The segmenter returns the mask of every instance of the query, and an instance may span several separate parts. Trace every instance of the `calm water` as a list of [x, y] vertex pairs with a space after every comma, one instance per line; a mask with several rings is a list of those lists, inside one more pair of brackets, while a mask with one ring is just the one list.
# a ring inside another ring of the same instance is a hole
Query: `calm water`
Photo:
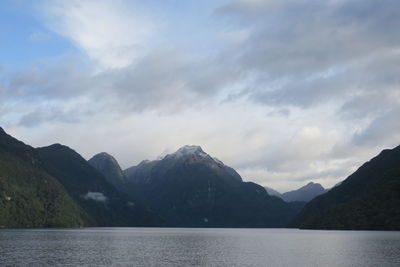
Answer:
[[127, 228], [91, 228], [85, 229], [27, 230], [0, 230], [0, 265], [9, 266], [21, 265], [38, 266], [189, 266], [373, 266], [400, 266], [400, 232], [336, 231], [308, 231], [281, 229], [193, 229]]

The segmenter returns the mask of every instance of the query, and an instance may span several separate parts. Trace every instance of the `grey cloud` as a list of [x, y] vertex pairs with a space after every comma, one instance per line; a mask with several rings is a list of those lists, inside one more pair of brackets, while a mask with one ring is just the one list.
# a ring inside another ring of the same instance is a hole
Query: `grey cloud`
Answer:
[[[150, 49], [131, 65], [121, 68], [94, 70], [79, 58], [65, 57], [49, 62], [39, 62], [23, 71], [13, 73], [0, 69], [0, 118], [4, 112], [18, 120], [17, 124], [27, 127], [36, 126], [46, 122], [60, 122], [87, 125], [102, 139], [105, 132], [122, 140], [127, 132], [136, 132], [136, 121], [132, 120], [133, 127], [110, 121], [110, 117], [125, 117], [142, 112], [144, 116], [155, 113], [184, 115], [184, 111], [203, 108], [206, 119], [187, 132], [189, 136], [200, 131], [196, 139], [206, 143], [215, 138], [215, 143], [232, 142], [232, 147], [239, 146], [241, 152], [233, 156], [236, 169], [268, 169], [270, 175], [292, 176], [284, 179], [301, 180], [343, 176], [358, 159], [366, 160], [381, 148], [388, 147], [398, 142], [400, 129], [398, 121], [399, 107], [400, 56], [399, 51], [400, 1], [344, 0], [326, 0], [257, 1], [235, 0], [217, 10], [217, 15], [227, 28], [246, 33], [235, 41], [216, 45], [213, 57], [196, 55], [191, 51], [184, 51], [177, 48]], [[214, 104], [225, 97], [224, 104], [232, 110], [223, 109], [215, 111], [231, 113], [226, 118], [236, 115], [236, 103], [252, 106], [256, 103], [268, 107], [256, 106], [254, 113], [259, 112], [265, 117], [252, 120], [252, 114], [224, 126], [208, 124], [214, 118]], [[338, 132], [337, 141], [328, 139], [291, 141], [297, 130], [314, 125], [322, 129], [323, 135], [328, 133], [331, 126]], [[171, 137], [166, 138], [164, 133], [168, 128], [155, 128], [164, 136], [136, 137], [128, 141], [143, 140], [136, 149], [145, 143], [152, 143], [151, 138], [161, 139], [165, 146], [180, 135], [180, 131], [171, 131]], [[186, 134], [186, 122], [170, 120], [166, 116], [159, 119], [172, 127], [184, 129], [182, 136]], [[325, 119], [319, 113], [318, 105], [334, 106], [331, 117]], [[139, 127], [153, 129], [145, 121]], [[94, 125], [103, 121], [103, 115], [108, 116], [104, 120], [107, 125]], [[119, 151], [124, 151], [128, 142], [123, 142]], [[135, 157], [150, 149], [146, 146]], [[285, 123], [275, 125], [278, 118]], [[19, 109], [12, 110], [13, 105], [20, 105]], [[271, 133], [268, 128], [280, 128]], [[149, 116], [151, 122], [155, 124], [154, 117]], [[137, 134], [148, 135], [144, 130]], [[94, 139], [92, 132], [87, 139]], [[203, 55], [211, 51], [200, 51]], [[249, 123], [238, 122], [248, 119]], [[106, 132], [113, 127], [113, 133]]]
[[[215, 59], [196, 59], [176, 49], [167, 49], [154, 52], [144, 57], [138, 63], [124, 68], [107, 70], [91, 75], [76, 62], [68, 59], [60, 60], [46, 68], [38, 69], [29, 69], [23, 72], [13, 73], [5, 84], [5, 99], [23, 101], [40, 100], [44, 102], [77, 99], [84, 97], [92, 99], [96, 104], [93, 108], [97, 108], [103, 104], [102, 108], [115, 112], [139, 112], [145, 110], [154, 110], [164, 112], [175, 111], [179, 109], [196, 107], [205, 100], [209, 100], [217, 95], [223, 87], [237, 80], [238, 72], [235, 68], [223, 65]], [[47, 106], [42, 106], [40, 111], [34, 111], [21, 120], [22, 125], [28, 125], [31, 118], [37, 118]], [[39, 116], [45, 118], [50, 118], [47, 116]], [[61, 118], [60, 115], [53, 118]]]
[[255, 101], [269, 105], [290, 105], [309, 107], [327, 100], [345, 101], [355, 93], [370, 90], [372, 86], [378, 88], [398, 86], [399, 66], [398, 50], [400, 46], [400, 36], [397, 29], [400, 28], [400, 2], [392, 0], [380, 1], [362, 1], [356, 0], [338, 1], [250, 1], [236, 0], [220, 8], [217, 13], [237, 21], [239, 26], [248, 29], [251, 33], [248, 39], [236, 47], [235, 62], [256, 78], [254, 83], [246, 89], [247, 94]]
[[191, 107], [195, 106], [204, 99], [208, 100], [213, 97], [226, 85], [231, 83], [237, 79], [237, 71], [235, 68], [219, 64], [215, 59], [194, 59], [186, 54], [175, 49], [168, 49], [154, 52], [154, 53], [143, 58], [138, 64], [130, 66], [126, 68], [106, 75], [102, 78], [114, 80], [111, 85], [125, 103], [127, 107], [136, 110], [151, 109], [149, 110], [159, 109], [164, 110], [179, 107]]
[[82, 110], [73, 109], [75, 110], [63, 110], [62, 108], [51, 106], [53, 107], [46, 107], [39, 107], [34, 110], [23, 115], [20, 120], [18, 124], [22, 126], [29, 127], [37, 126], [43, 123], [59, 122], [70, 123], [77, 123], [86, 115], [84, 109]]
[[21, 71], [13, 72], [5, 74], [2, 83], [1, 87], [5, 88], [4, 93], [5, 98], [21, 101], [26, 100], [30, 102], [36, 99], [49, 100], [75, 98], [84, 94], [93, 86], [92, 81], [82, 66], [82, 62], [75, 57], [63, 57], [52, 61], [44, 62], [36, 62], [34, 66], [31, 66]]
[[[90, 75], [91, 70], [82, 67], [82, 62], [78, 61], [73, 58], [64, 58], [45, 64], [39, 68], [27, 68], [26, 70], [5, 75], [0, 87], [4, 89], [0, 93], [4, 96], [5, 102], [24, 103], [32, 107], [30, 111], [21, 118], [20, 125], [31, 126], [47, 121], [75, 122], [83, 114], [77, 114], [75, 108], [83, 98], [91, 100], [89, 106], [80, 106], [78, 110], [85, 110], [85, 112], [94, 112], [99, 109], [117, 113], [126, 112], [131, 113], [149, 110], [165, 113], [186, 109], [200, 107], [205, 103], [210, 104], [224, 87], [238, 80], [238, 70], [233, 67], [226, 66], [214, 58], [196, 58], [176, 49], [156, 50], [144, 57], [137, 63], [124, 68], [104, 70]], [[52, 107], [58, 105], [57, 110]]]
[[276, 109], [268, 113], [267, 116], [281, 116], [286, 117], [290, 116], [291, 112], [290, 109], [286, 108], [282, 108], [280, 109]]
[[341, 106], [340, 110], [340, 114], [343, 119], [352, 120], [358, 119], [373, 118], [377, 117], [383, 113], [387, 112], [395, 106], [399, 104], [399, 100], [392, 96], [393, 95], [376, 90], [367, 93], [355, 95]]
[[384, 143], [388, 146], [394, 146], [399, 144], [400, 136], [400, 122], [399, 118], [400, 112], [400, 106], [383, 114], [374, 119], [367, 127], [358, 133], [353, 136], [353, 143], [360, 146], [365, 145], [371, 146], [379, 144]]
[[338, 178], [343, 179], [343, 180], [351, 174], [352, 173], [348, 171], [353, 167], [353, 162], [347, 162], [345, 163], [340, 165], [334, 168], [330, 168], [323, 171], [317, 172], [313, 172], [312, 170], [309, 174], [297, 177], [294, 177], [290, 180], [295, 181], [306, 181], [311, 180], [315, 181], [317, 179], [322, 179], [320, 180], [326, 179], [333, 178], [331, 177]]

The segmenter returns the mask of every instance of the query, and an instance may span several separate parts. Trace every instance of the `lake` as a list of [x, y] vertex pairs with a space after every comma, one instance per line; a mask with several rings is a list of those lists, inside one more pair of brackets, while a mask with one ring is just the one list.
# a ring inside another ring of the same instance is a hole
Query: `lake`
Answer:
[[33, 266], [169, 266], [342, 266], [400, 266], [400, 232], [360, 231], [315, 231], [288, 229], [208, 229], [178, 228], [86, 228], [82, 229], [31, 229], [27, 230], [7, 229], [0, 230], [0, 266], [26, 265]]

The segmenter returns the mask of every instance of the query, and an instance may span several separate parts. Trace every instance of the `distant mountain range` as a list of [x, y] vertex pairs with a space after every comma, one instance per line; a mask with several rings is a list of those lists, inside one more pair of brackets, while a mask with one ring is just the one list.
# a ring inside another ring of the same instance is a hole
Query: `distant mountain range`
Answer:
[[[263, 187], [251, 182], [243, 182], [241, 177], [235, 170], [207, 154], [198, 146], [185, 146], [175, 152], [155, 161], [145, 161], [124, 171], [127, 181], [124, 191], [139, 196], [142, 201], [163, 218], [168, 226], [195, 227], [284, 227], [287, 223], [299, 210], [301, 206], [297, 204], [288, 204], [278, 198], [269, 196]], [[102, 165], [99, 169], [107, 170]], [[115, 165], [113, 168], [118, 169]]]
[[58, 144], [40, 148], [34, 148], [21, 142], [7, 134], [0, 127], [0, 227], [72, 227], [95, 226], [159, 226], [182, 227], [293, 227], [308, 229], [347, 229], [400, 230], [400, 147], [382, 151], [377, 157], [366, 163], [345, 180], [328, 191], [320, 185], [312, 182], [296, 190], [281, 194], [271, 188], [266, 188], [251, 182], [244, 182], [239, 174], [232, 168], [203, 151], [200, 146], [184, 146], [175, 152], [153, 161], [143, 161], [138, 165], [122, 170], [115, 158], [104, 152], [98, 154], [87, 161], [71, 148]]
[[289, 202], [298, 201], [307, 202], [313, 199], [317, 196], [322, 194], [328, 191], [328, 190], [323, 188], [321, 184], [311, 182], [306, 185], [296, 190], [286, 192], [282, 194], [272, 188], [268, 187], [264, 187], [270, 195], [279, 197], [283, 199], [284, 201]]

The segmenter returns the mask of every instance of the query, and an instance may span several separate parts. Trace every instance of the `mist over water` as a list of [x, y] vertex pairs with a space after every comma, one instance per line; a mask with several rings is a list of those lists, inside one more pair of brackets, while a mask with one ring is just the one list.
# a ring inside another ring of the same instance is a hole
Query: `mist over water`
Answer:
[[0, 230], [0, 265], [51, 266], [400, 266], [400, 232], [360, 231], [313, 231], [289, 229], [225, 229], [155, 228], [88, 228], [86, 229], [46, 229], [24, 230]]

